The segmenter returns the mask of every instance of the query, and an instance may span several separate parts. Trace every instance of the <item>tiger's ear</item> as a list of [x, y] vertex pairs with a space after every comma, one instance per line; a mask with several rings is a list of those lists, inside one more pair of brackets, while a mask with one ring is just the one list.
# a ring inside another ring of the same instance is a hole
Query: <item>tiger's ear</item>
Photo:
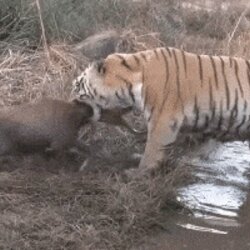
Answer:
[[104, 75], [106, 71], [105, 65], [105, 61], [103, 60], [99, 60], [95, 62], [94, 65], [99, 74]]

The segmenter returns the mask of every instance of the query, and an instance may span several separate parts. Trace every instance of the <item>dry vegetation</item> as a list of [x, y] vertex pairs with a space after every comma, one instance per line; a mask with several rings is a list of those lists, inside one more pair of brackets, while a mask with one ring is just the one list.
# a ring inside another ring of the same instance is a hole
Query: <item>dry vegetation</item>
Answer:
[[[80, 161], [63, 161], [47, 160], [38, 155], [0, 159], [0, 249], [130, 249], [132, 245], [139, 244], [145, 236], [166, 228], [168, 212], [172, 209], [176, 209], [177, 204], [174, 199], [175, 187], [182, 183], [185, 173], [178, 168], [170, 173], [159, 174], [154, 177], [133, 181], [127, 179], [121, 170], [136, 164], [128, 160], [131, 153], [141, 151], [143, 146], [138, 143], [131, 147], [135, 138], [126, 132], [98, 124], [93, 137], [84, 137], [92, 159], [89, 164], [88, 171], [79, 174], [72, 171], [71, 165], [79, 167]], [[78, 67], [86, 65], [89, 59], [75, 50], [77, 44], [89, 35], [108, 29], [117, 29], [120, 36], [118, 50], [132, 51], [164, 45], [174, 46], [201, 53], [235, 55], [250, 58], [250, 22], [248, 10], [237, 1], [237, 7], [233, 1], [223, 1], [228, 9], [218, 8], [219, 1], [210, 1], [216, 5], [205, 6], [199, 1], [185, 1], [185, 3], [196, 2], [195, 8], [188, 5], [184, 8], [181, 1], [167, 0], [128, 1], [100, 0], [85, 1], [79, 0], [43, 0], [41, 8], [49, 51], [49, 58], [44, 50], [41, 37], [41, 27], [35, 1], [31, 0], [0, 0], [0, 104], [2, 108], [26, 102], [32, 102], [44, 96], [51, 96], [56, 98], [69, 99], [70, 82]]]

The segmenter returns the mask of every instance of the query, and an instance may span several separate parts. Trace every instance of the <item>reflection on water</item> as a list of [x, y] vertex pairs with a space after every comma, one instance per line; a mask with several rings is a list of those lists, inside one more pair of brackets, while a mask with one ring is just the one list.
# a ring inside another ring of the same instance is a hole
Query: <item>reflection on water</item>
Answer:
[[195, 231], [206, 232], [217, 234], [221, 234], [224, 235], [228, 233], [227, 231], [218, 230], [213, 228], [203, 227], [205, 226], [199, 226], [191, 224], [187, 223], [189, 224], [176, 224], [182, 227], [183, 228], [190, 229]]
[[193, 211], [195, 216], [204, 219], [207, 224], [226, 226], [238, 226], [238, 215], [239, 209], [246, 200], [249, 182], [246, 174], [250, 167], [250, 153], [248, 145], [240, 142], [235, 142], [222, 145], [213, 156], [213, 160], [204, 161], [197, 158], [190, 159], [186, 159], [185, 162], [193, 166], [193, 174], [199, 178], [198, 182], [179, 189], [179, 194], [178, 198], [185, 206]]

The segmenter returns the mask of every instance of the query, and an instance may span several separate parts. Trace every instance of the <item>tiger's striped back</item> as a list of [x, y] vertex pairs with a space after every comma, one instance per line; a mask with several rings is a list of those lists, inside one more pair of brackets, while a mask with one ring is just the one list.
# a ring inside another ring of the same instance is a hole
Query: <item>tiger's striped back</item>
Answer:
[[[250, 119], [250, 112], [248, 102], [250, 99], [250, 62], [240, 58], [234, 58], [218, 56], [198, 55], [183, 52], [179, 50], [171, 49], [173, 55], [176, 71], [176, 84], [178, 87], [177, 93], [183, 105], [184, 122], [182, 126], [183, 131], [191, 129], [194, 132], [202, 132], [215, 137], [221, 140], [228, 140], [232, 138], [244, 139], [248, 134]], [[183, 58], [187, 59], [187, 56], [189, 60], [184, 60]]]

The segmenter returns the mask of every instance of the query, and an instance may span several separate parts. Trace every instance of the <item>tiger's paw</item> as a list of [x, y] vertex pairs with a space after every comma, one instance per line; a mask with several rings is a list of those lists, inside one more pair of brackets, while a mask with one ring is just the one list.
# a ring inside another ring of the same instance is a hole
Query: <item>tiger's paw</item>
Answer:
[[153, 177], [159, 172], [159, 168], [142, 168], [138, 167], [140, 168], [134, 168], [126, 170], [125, 169], [125, 173], [128, 179], [131, 180], [138, 180], [144, 178], [149, 178]]

